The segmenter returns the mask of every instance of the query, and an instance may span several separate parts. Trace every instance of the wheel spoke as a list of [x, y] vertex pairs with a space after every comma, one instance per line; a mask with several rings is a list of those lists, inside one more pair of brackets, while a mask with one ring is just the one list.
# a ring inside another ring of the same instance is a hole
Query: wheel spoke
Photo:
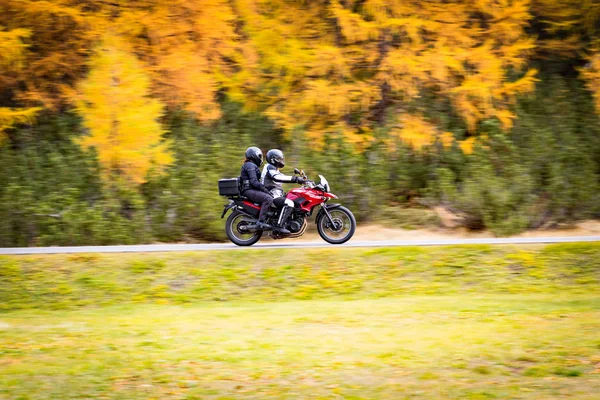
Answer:
[[245, 233], [241, 228], [244, 226], [250, 225], [253, 221], [244, 215], [240, 214], [231, 220], [231, 231], [239, 240], [243, 241], [247, 241], [253, 239], [256, 233], [247, 231]]
[[352, 221], [350, 217], [344, 211], [338, 210], [331, 210], [330, 213], [333, 223], [327, 218], [323, 218], [321, 221], [323, 232], [330, 238], [336, 240], [344, 239], [349, 235], [352, 228]]
[[249, 231], [241, 228], [248, 225], [252, 225], [256, 222], [254, 218], [248, 216], [240, 212], [235, 211], [228, 217], [225, 228], [226, 233], [229, 239], [235, 244], [239, 246], [250, 246], [256, 243], [262, 237], [263, 231], [259, 230]]

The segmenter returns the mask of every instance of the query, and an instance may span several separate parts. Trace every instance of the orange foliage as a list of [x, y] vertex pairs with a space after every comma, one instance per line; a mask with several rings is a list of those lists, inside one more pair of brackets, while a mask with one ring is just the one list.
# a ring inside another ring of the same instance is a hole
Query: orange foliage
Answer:
[[[390, 111], [420, 97], [423, 90], [434, 91], [437, 96], [448, 98], [473, 133], [479, 120], [498, 116], [506, 130], [510, 128], [514, 117], [509, 110], [517, 94], [533, 90], [536, 70], [526, 70], [527, 56], [536, 44], [525, 32], [531, 18], [528, 0], [487, 0], [453, 1], [445, 3], [413, 1], [369, 0], [362, 2], [297, 2], [281, 0], [238, 0], [234, 5], [244, 24], [245, 34], [256, 55], [250, 66], [251, 72], [243, 71], [231, 89], [237, 99], [266, 109], [268, 114], [289, 132], [298, 127], [306, 129], [310, 138], [319, 140], [325, 132], [342, 132], [347, 136], [362, 135], [380, 121], [373, 119], [372, 111], [383, 100]], [[410, 142], [417, 146], [433, 141], [433, 130], [421, 130], [422, 139], [411, 136]], [[516, 82], [508, 79], [508, 70], [526, 72]]]
[[[19, 72], [24, 66], [23, 60], [25, 51], [27, 47], [25, 41], [31, 34], [28, 30], [22, 29], [16, 29], [9, 31], [4, 31], [0, 26], [0, 87], [8, 86], [12, 83], [14, 74]], [[15, 124], [24, 123], [32, 121], [36, 113], [41, 109], [36, 107], [24, 108], [20, 108], [0, 107], [0, 142], [5, 138], [4, 133], [6, 130], [12, 128]]]
[[[56, 110], [76, 104], [83, 114], [77, 88], [98, 61], [92, 50], [108, 30], [120, 40], [123, 51], [136, 60], [138, 73], [145, 78], [143, 97], [156, 99], [169, 108], [185, 108], [202, 121], [212, 121], [220, 116], [218, 94], [224, 93], [247, 108], [264, 112], [288, 133], [301, 128], [317, 147], [326, 134], [341, 135], [359, 148], [372, 140], [371, 132], [379, 125], [397, 123], [403, 127], [391, 133], [417, 147], [432, 143], [441, 132], [418, 111], [413, 116], [407, 111], [422, 100], [424, 92], [435, 101], [451, 104], [454, 114], [462, 119], [473, 137], [482, 119], [497, 118], [508, 132], [516, 119], [512, 109], [518, 97], [535, 89], [536, 70], [527, 67], [531, 55], [574, 55], [590, 49], [600, 15], [600, 5], [595, 0], [453, 0], [446, 1], [394, 0], [335, 1], [317, 0], [148, 0], [141, 2], [86, 2], [79, 0], [0, 0], [0, 24], [8, 30], [0, 32], [0, 53], [5, 54], [2, 69], [11, 64], [10, 73], [0, 74], [0, 88], [20, 111], [36, 105]], [[589, 67], [581, 72], [591, 91], [600, 93], [597, 56], [591, 55]], [[539, 37], [527, 34], [533, 19], [543, 27]], [[157, 110], [150, 107], [145, 119], [156, 122]]]
[[596, 52], [591, 55], [589, 59], [589, 65], [581, 70], [581, 74], [586, 81], [586, 86], [592, 93], [594, 97], [596, 109], [600, 112], [600, 53]]

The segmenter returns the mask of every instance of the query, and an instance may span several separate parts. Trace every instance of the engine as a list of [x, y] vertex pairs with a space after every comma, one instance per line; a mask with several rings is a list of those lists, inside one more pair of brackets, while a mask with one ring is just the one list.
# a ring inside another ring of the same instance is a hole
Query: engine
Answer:
[[306, 219], [304, 215], [294, 213], [290, 218], [286, 226], [287, 229], [293, 234], [303, 234], [307, 224]]

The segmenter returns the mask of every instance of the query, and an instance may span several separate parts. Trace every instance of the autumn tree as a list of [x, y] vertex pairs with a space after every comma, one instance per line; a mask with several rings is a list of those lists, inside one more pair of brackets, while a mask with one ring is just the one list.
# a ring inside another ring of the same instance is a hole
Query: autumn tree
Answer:
[[144, 182], [148, 171], [152, 166], [161, 167], [173, 161], [168, 149], [168, 142], [162, 140], [163, 130], [158, 120], [162, 113], [163, 105], [157, 100], [149, 96], [150, 80], [139, 61], [132, 53], [127, 43], [117, 35], [110, 32], [105, 34], [90, 62], [90, 74], [79, 86], [78, 108], [90, 133], [80, 141], [84, 147], [95, 147], [99, 159], [104, 168], [104, 176], [110, 182], [122, 180], [136, 184]]
[[384, 115], [398, 116], [396, 133], [418, 146], [432, 141], [439, 134], [421, 114], [409, 112], [410, 104], [428, 90], [441, 100], [450, 101], [454, 110], [465, 122], [470, 132], [475, 135], [478, 122], [485, 118], [498, 118], [506, 129], [511, 128], [514, 117], [511, 107], [517, 95], [533, 91], [536, 71], [527, 67], [527, 56], [535, 41], [524, 32], [531, 18], [528, 0], [495, 0], [435, 2], [378, 0], [356, 1], [316, 1], [310, 2], [275, 0], [263, 1], [237, 0], [236, 9], [244, 23], [244, 33], [256, 57], [245, 65], [251, 72], [243, 71], [236, 76], [230, 90], [233, 96], [251, 104], [261, 104], [268, 114], [289, 132], [298, 127], [306, 129], [310, 137], [319, 141], [325, 132], [341, 132], [350, 142], [368, 141], [373, 127], [384, 122]]
[[0, 0], [0, 24], [10, 29], [25, 29], [28, 33], [27, 41], [30, 46], [23, 53], [23, 66], [18, 73], [13, 75], [10, 82], [4, 82], [5, 93], [9, 93], [12, 103], [24, 106], [39, 106], [55, 112], [66, 109], [74, 99], [74, 88], [77, 82], [84, 77], [87, 63], [94, 43], [105, 29], [108, 21], [101, 9], [81, 0], [55, 0], [51, 1], [29, 0], [10, 1]]
[[[531, 55], [551, 49], [556, 53], [573, 53], [584, 47], [591, 51], [599, 7], [593, 0], [468, 0], [464, 1], [326, 0], [188, 0], [129, 2], [88, 2], [80, 0], [1, 0], [0, 21], [10, 31], [26, 28], [33, 51], [23, 53], [25, 67], [4, 85], [12, 102], [21, 106], [41, 105], [54, 110], [71, 106], [76, 98], [76, 84], [86, 75], [93, 46], [109, 27], [128, 45], [149, 78], [149, 92], [170, 110], [184, 108], [208, 123], [220, 117], [219, 95], [226, 94], [249, 109], [263, 111], [288, 133], [301, 128], [317, 146], [327, 134], [338, 134], [359, 146], [372, 140], [374, 127], [390, 126], [391, 134], [419, 147], [451, 134], [429, 115], [428, 108], [436, 103], [450, 104], [450, 112], [462, 120], [471, 137], [477, 136], [480, 121], [496, 117], [508, 132], [515, 119], [513, 106], [518, 96], [533, 91], [537, 73], [527, 65]], [[594, 86], [594, 62], [584, 76]]]
[[[119, 243], [142, 240], [149, 231], [162, 240], [180, 240], [184, 235], [207, 239], [223, 234], [220, 220], [198, 210], [218, 200], [214, 180], [237, 173], [239, 155], [249, 143], [267, 147], [300, 131], [306, 140], [294, 140], [285, 151], [314, 172], [329, 168], [332, 181], [346, 182], [335, 189], [362, 218], [373, 218], [373, 210], [388, 202], [412, 204], [412, 198], [436, 194], [468, 213], [488, 213], [479, 225], [514, 225], [511, 229], [597, 215], [600, 125], [590, 93], [600, 114], [600, 3], [595, 0], [178, 0], [168, 1], [0, 0], [0, 132], [5, 140], [0, 145], [0, 241], [13, 245], [49, 243]], [[18, 126], [36, 116], [37, 122], [26, 127]]]
[[217, 94], [223, 87], [225, 77], [231, 75], [233, 68], [243, 55], [239, 49], [238, 36], [235, 32], [236, 17], [228, 1], [224, 0], [201, 1], [175, 0], [167, 2], [156, 0], [143, 2], [130, 2], [115, 9], [115, 24], [121, 36], [127, 40], [143, 62], [151, 80], [152, 93], [172, 108], [183, 108], [193, 113], [202, 121], [213, 121], [221, 115]]
[[540, 27], [539, 38], [536, 44], [536, 55], [543, 60], [556, 59], [560, 60], [571, 68], [576, 65], [588, 89], [594, 95], [597, 111], [600, 112], [600, 33], [598, 26], [600, 19], [600, 3], [593, 0], [533, 0], [532, 9], [536, 18], [536, 22]]
[[538, 39], [536, 43], [536, 53], [538, 57], [545, 59], [553, 58], [578, 59], [587, 48], [597, 40], [598, 29], [597, 24], [600, 17], [600, 3], [594, 0], [532, 0], [531, 9], [538, 32]]
[[[134, 183], [142, 181], [150, 159], [161, 165], [167, 161], [163, 147], [154, 147], [160, 135], [156, 119], [160, 115], [158, 102], [150, 101], [152, 96], [171, 109], [182, 108], [192, 112], [200, 121], [213, 121], [221, 115], [216, 93], [223, 88], [222, 77], [229, 74], [236, 58], [241, 56], [236, 46], [233, 24], [235, 17], [227, 1], [155, 1], [122, 3], [108, 2], [89, 2], [78, 0], [59, 0], [52, 2], [40, 0], [22, 0], [15, 2], [0, 1], [0, 21], [30, 41], [32, 51], [19, 53], [25, 66], [12, 76], [0, 82], [11, 103], [17, 105], [37, 105], [53, 111], [64, 110], [76, 105], [91, 130], [91, 136], [80, 143], [98, 148], [101, 160], [108, 171], [127, 173]], [[130, 107], [120, 107], [132, 99], [123, 85], [108, 85], [110, 75], [113, 82], [122, 78], [119, 73], [140, 77], [128, 82], [147, 103], [135, 104], [138, 121], [134, 124]], [[0, 115], [3, 126], [30, 115], [13, 109]], [[134, 145], [136, 155], [129, 159], [124, 146]], [[93, 56], [95, 46], [100, 40], [103, 50]], [[122, 63], [109, 72], [106, 63]], [[108, 128], [108, 120], [119, 123], [119, 128]], [[112, 37], [101, 36], [110, 27]], [[85, 82], [80, 84], [90, 68], [91, 72]], [[128, 60], [128, 56], [137, 58], [136, 62]], [[132, 70], [123, 70], [122, 66], [130, 66]], [[110, 96], [124, 96], [119, 100]], [[110, 116], [102, 115], [110, 109]], [[101, 103], [110, 99], [114, 103]]]
[[[0, 25], [0, 89], [10, 85], [15, 73], [23, 68], [23, 62], [26, 45], [24, 40], [30, 36], [30, 31], [23, 29], [14, 29], [6, 32]], [[32, 120], [35, 115], [40, 109], [36, 107], [23, 108], [3, 107], [0, 104], [0, 142], [3, 138], [3, 135], [6, 130], [15, 126], [15, 124], [28, 122]]]

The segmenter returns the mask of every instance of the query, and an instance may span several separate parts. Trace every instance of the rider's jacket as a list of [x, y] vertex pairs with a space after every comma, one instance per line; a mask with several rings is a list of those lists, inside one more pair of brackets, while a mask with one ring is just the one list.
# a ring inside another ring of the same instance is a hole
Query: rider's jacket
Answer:
[[283, 188], [281, 183], [290, 183], [295, 181], [294, 176], [288, 176], [281, 173], [278, 168], [272, 165], [267, 163], [264, 167], [261, 176], [261, 181], [264, 185], [275, 198], [283, 196], [284, 194]]
[[252, 162], [249, 161], [244, 163], [242, 167], [240, 176], [241, 190], [242, 194], [246, 190], [251, 189], [260, 191], [265, 192], [269, 192], [261, 182], [260, 170], [258, 166]]

